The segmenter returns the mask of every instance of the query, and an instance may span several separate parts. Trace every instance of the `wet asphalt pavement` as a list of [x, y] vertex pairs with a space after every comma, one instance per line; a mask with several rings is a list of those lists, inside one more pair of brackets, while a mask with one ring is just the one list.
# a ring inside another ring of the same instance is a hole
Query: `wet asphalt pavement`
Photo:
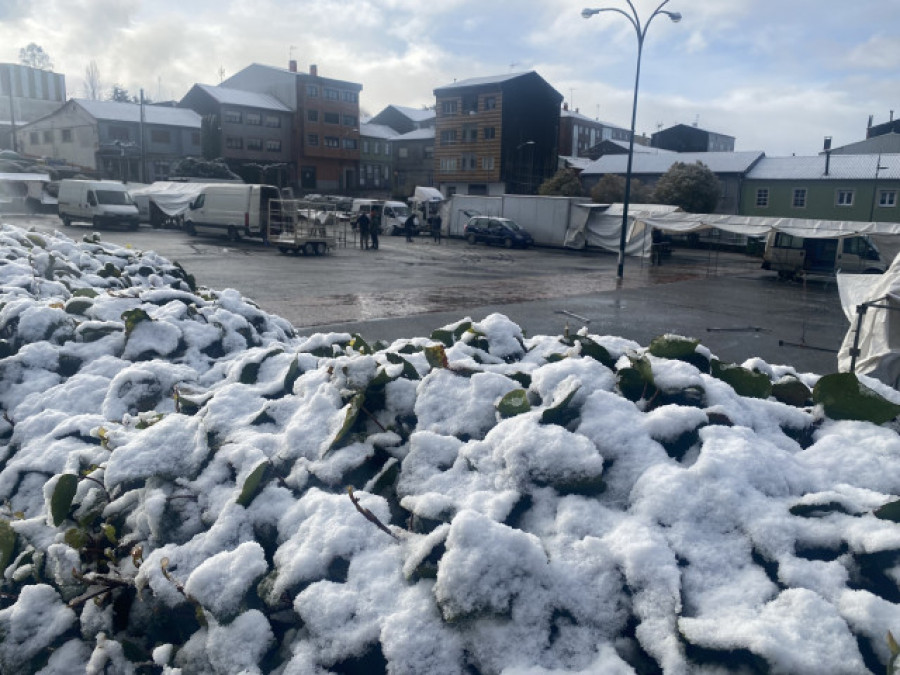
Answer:
[[[634, 258], [626, 258], [623, 283], [617, 284], [615, 254], [546, 248], [510, 250], [444, 239], [440, 245], [423, 236], [408, 244], [402, 237], [382, 237], [379, 251], [361, 250], [351, 238], [324, 257], [283, 255], [257, 241], [230, 242], [212, 237], [191, 237], [178, 230], [154, 230], [143, 225], [138, 232], [101, 230], [101, 239], [156, 252], [181, 264], [202, 285], [215, 289], [234, 288], [266, 310], [288, 319], [301, 333], [332, 332], [360, 333], [367, 341], [427, 336], [434, 329], [467, 317], [478, 321], [493, 312], [501, 312], [520, 325], [527, 335], [557, 334], [586, 325], [593, 334], [623, 336], [646, 346], [657, 334], [672, 333], [697, 338], [722, 360], [739, 363], [756, 356], [772, 364], [788, 364], [803, 372], [829, 373], [837, 370], [836, 353], [847, 330], [834, 278], [787, 283], [760, 268], [760, 259], [741, 254], [678, 248], [658, 268]], [[47, 231], [57, 229], [74, 238], [94, 230], [87, 225], [63, 228], [55, 216], [10, 217], [0, 215], [0, 221]]]

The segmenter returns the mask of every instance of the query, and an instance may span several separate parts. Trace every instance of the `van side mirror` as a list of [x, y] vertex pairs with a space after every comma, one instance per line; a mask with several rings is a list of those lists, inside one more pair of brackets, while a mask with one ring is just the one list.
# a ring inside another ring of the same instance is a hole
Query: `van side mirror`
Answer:
[[97, 200], [94, 192], [90, 190], [87, 194], [87, 198], [88, 204], [92, 206], [96, 206], [97, 204]]

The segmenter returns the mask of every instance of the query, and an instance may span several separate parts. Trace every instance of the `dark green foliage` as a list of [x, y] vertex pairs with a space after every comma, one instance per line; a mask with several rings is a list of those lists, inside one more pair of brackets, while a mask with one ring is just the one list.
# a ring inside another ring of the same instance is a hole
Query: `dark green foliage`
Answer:
[[879, 425], [896, 418], [900, 411], [900, 405], [894, 404], [861, 383], [854, 373], [835, 373], [821, 377], [813, 389], [813, 401], [823, 406], [826, 415], [832, 419], [869, 421]]
[[689, 213], [713, 213], [718, 204], [721, 193], [721, 185], [716, 175], [705, 165], [699, 161], [693, 164], [678, 162], [674, 163], [667, 172], [660, 177], [654, 189], [655, 202], [679, 207]]
[[766, 398], [771, 394], [772, 384], [767, 375], [732, 364], [726, 364], [714, 359], [711, 363], [711, 375], [729, 384], [739, 396], [757, 398]]
[[812, 392], [806, 385], [797, 378], [792, 377], [783, 379], [772, 384], [772, 396], [782, 403], [796, 407], [802, 407], [807, 405], [812, 399]]
[[271, 464], [268, 460], [264, 460], [257, 465], [250, 473], [245, 481], [240, 494], [236, 500], [239, 505], [247, 508], [253, 500], [259, 493], [269, 478], [271, 473]]
[[498, 412], [502, 418], [509, 418], [527, 412], [531, 409], [527, 396], [527, 392], [523, 389], [516, 389], [506, 394], [498, 403], [496, 407]]
[[892, 521], [896, 523], [900, 523], [900, 500], [895, 500], [897, 501], [890, 502], [877, 509], [874, 513], [875, 516], [881, 519]]
[[553, 176], [540, 185], [538, 189], [538, 194], [545, 196], [554, 196], [575, 197], [583, 195], [582, 187], [577, 172], [570, 168], [562, 168]]
[[58, 526], [66, 519], [77, 489], [78, 477], [73, 474], [62, 474], [59, 478], [52, 495], [51, 500], [51, 515], [54, 525]]

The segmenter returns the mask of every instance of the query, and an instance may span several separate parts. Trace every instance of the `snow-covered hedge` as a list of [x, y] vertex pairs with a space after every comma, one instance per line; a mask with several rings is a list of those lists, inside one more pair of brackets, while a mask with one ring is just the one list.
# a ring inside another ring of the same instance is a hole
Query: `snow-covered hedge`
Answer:
[[[721, 364], [697, 342], [669, 335], [646, 347], [618, 337], [587, 334], [530, 337], [502, 314], [442, 327], [431, 336], [373, 345], [348, 334], [301, 336], [285, 321], [262, 311], [233, 290], [198, 289], [186, 271], [155, 254], [3, 226], [0, 232], [0, 571], [0, 672], [525, 674], [556, 673], [883, 673], [893, 655], [888, 630], [900, 635], [900, 538], [896, 510], [900, 471], [900, 439], [893, 421], [900, 395], [870, 380], [846, 402], [846, 381], [829, 391], [824, 378], [752, 359], [741, 365]], [[879, 425], [852, 411], [877, 407]]]

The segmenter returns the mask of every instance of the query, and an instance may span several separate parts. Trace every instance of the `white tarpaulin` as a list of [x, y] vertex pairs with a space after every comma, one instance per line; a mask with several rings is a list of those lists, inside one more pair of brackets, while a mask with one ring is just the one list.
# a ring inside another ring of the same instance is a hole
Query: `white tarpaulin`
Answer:
[[202, 183], [160, 181], [134, 188], [129, 187], [129, 192], [143, 213], [147, 202], [151, 201], [165, 214], [170, 217], [178, 216], [186, 212], [190, 204], [208, 184]]
[[[850, 372], [852, 359], [851, 349], [856, 341], [859, 352], [855, 364], [855, 372], [873, 377], [897, 389], [900, 384], [900, 255], [883, 275], [847, 274], [838, 274], [837, 278], [842, 306], [850, 325], [838, 354], [838, 367], [840, 372]], [[867, 304], [861, 322], [859, 318], [858, 306]]]
[[422, 202], [437, 201], [439, 202], [445, 200], [442, 194], [437, 188], [430, 187], [416, 186], [414, 193], [413, 201]]
[[[581, 249], [587, 246], [604, 249], [615, 252], [619, 251], [624, 205], [620, 203], [608, 204], [598, 204], [587, 203], [574, 205], [563, 245], [569, 248]], [[669, 214], [690, 215], [681, 213], [677, 207], [652, 204], [632, 204], [629, 208], [625, 251], [626, 255], [649, 257], [651, 252], [651, 240], [649, 228], [645, 224], [648, 220], [662, 218]]]

